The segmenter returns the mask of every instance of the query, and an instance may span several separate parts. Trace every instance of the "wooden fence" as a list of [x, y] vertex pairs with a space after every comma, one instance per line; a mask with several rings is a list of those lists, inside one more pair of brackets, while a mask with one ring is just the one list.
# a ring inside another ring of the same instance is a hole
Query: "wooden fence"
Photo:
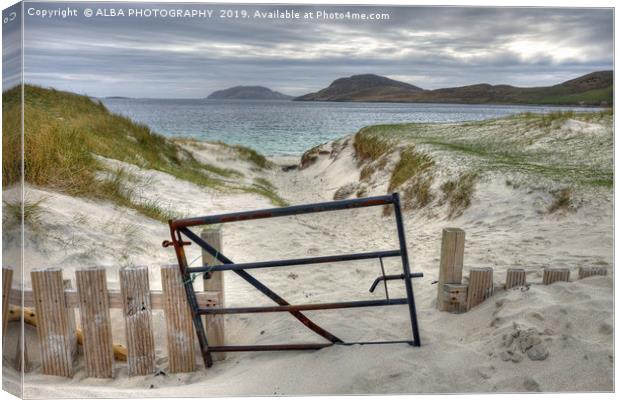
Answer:
[[[112, 378], [114, 361], [126, 361], [129, 375], [147, 375], [153, 373], [155, 368], [155, 345], [152, 317], [152, 310], [163, 310], [166, 326], [166, 344], [168, 359], [168, 371], [172, 373], [195, 371], [196, 365], [195, 333], [181, 275], [177, 265], [160, 266], [162, 291], [149, 290], [149, 268], [144, 266], [120, 268], [119, 274], [120, 290], [110, 290], [107, 286], [107, 270], [102, 267], [79, 268], [75, 273], [76, 288], [71, 288], [71, 281], [66, 279], [61, 268], [41, 268], [30, 271], [32, 290], [10, 289], [14, 272], [9, 268], [3, 268], [3, 334], [9, 320], [21, 320], [36, 327], [40, 345], [41, 369], [42, 374], [70, 377], [76, 372], [74, 366], [78, 351], [78, 345], [82, 344], [86, 376], [100, 378]], [[220, 276], [215, 289], [195, 293], [200, 307], [223, 307], [223, 282]], [[113, 343], [110, 309], [120, 309], [123, 315], [126, 346]], [[212, 345], [224, 345], [223, 320], [219, 319], [206, 319]], [[76, 327], [76, 309], [79, 313], [81, 328]], [[221, 250], [221, 239], [216, 244]], [[17, 359], [22, 358], [18, 351]]]
[[[446, 311], [454, 313], [460, 313], [465, 312], [475, 307], [494, 294], [496, 287], [493, 281], [493, 268], [487, 267], [471, 267], [467, 283], [462, 283], [463, 273], [465, 242], [465, 232], [458, 228], [444, 228], [442, 232], [438, 283], [437, 308], [441, 311]], [[570, 282], [570, 270], [566, 268], [548, 268], [543, 269], [542, 285], [548, 285], [558, 282]], [[528, 284], [526, 280], [526, 271], [521, 268], [508, 268], [503, 288], [507, 290], [517, 287], [526, 287]], [[602, 267], [579, 267], [578, 279], [599, 275], [607, 275], [607, 269]]]
[[[3, 267], [2, 282], [3, 333], [6, 333], [8, 320], [22, 320], [36, 326], [40, 347], [42, 374], [70, 377], [74, 375], [78, 346], [82, 344], [86, 376], [100, 378], [112, 378], [114, 361], [127, 361], [128, 375], [147, 375], [154, 372], [156, 345], [153, 332], [152, 310], [163, 310], [166, 324], [166, 345], [168, 357], [168, 371], [172, 373], [195, 371], [196, 365], [195, 333], [178, 265], [160, 266], [162, 291], [150, 290], [148, 267], [126, 267], [119, 270], [120, 291], [107, 288], [107, 270], [102, 267], [80, 268], [75, 273], [75, 289], [59, 268], [43, 268], [30, 271], [32, 290], [12, 289], [13, 271]], [[470, 268], [469, 283], [462, 283], [462, 272], [464, 261], [465, 231], [455, 228], [446, 228], [443, 232], [441, 250], [437, 305], [441, 311], [464, 312], [476, 306], [492, 295], [495, 289], [492, 268]], [[224, 282], [222, 272], [216, 272], [204, 280], [204, 291], [195, 293], [200, 307], [224, 307]], [[225, 334], [223, 317], [219, 315], [205, 318], [210, 345], [224, 345]], [[120, 309], [123, 315], [126, 346], [113, 343], [110, 309]], [[508, 289], [526, 285], [526, 272], [522, 269], [509, 269], [504, 287]], [[543, 275], [543, 284], [569, 280], [570, 270], [545, 268]], [[221, 251], [221, 230], [211, 230], [202, 232], [202, 237]], [[16, 368], [26, 371], [28, 367], [26, 351], [18, 343]], [[579, 278], [607, 274], [606, 269], [585, 267], [579, 269]], [[203, 264], [218, 263], [203, 252]], [[80, 314], [81, 328], [76, 326], [76, 309]], [[218, 360], [226, 355], [218, 353]]]

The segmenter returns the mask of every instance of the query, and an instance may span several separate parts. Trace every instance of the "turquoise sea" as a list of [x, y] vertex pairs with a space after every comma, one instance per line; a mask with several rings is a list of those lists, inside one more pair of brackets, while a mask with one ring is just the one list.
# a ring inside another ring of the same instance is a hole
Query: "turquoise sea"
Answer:
[[167, 99], [138, 99], [110, 98], [101, 100], [110, 111], [128, 116], [134, 120], [146, 124], [154, 131], [170, 137], [181, 136], [248, 146], [266, 155], [297, 155], [314, 146], [355, 132], [367, 125], [411, 122], [451, 122], [490, 119], [525, 112], [545, 113], [561, 110], [592, 111], [598, 109], [573, 107], [494, 105], [422, 104], [382, 103], [311, 102], [243, 100]]

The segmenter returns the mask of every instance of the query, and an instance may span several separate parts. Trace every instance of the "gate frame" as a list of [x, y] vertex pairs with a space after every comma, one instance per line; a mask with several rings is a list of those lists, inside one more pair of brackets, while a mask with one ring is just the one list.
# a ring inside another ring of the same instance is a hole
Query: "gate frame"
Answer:
[[[399, 193], [388, 195], [309, 204], [277, 208], [248, 211], [182, 219], [168, 221], [172, 240], [163, 242], [164, 247], [174, 246], [187, 298], [205, 366], [212, 367], [211, 352], [298, 350], [314, 350], [335, 345], [406, 343], [416, 347], [421, 345], [419, 334], [416, 310], [411, 278], [423, 277], [422, 273], [411, 273], [409, 263]], [[189, 227], [295, 215], [389, 205], [393, 205], [400, 249], [394, 250], [305, 258], [243, 263], [235, 263], [190, 230]], [[379, 258], [381, 264], [384, 257], [402, 257], [403, 275], [390, 275], [377, 278], [371, 292], [378, 281], [401, 279], [405, 282], [406, 298], [379, 300], [368, 300], [313, 304], [291, 305], [251, 275], [245, 270], [250, 269], [281, 267]], [[201, 315], [254, 313], [264, 312], [289, 312], [307, 327], [326, 339], [329, 343], [284, 344], [268, 345], [237, 345], [209, 346]], [[396, 305], [408, 304], [413, 340], [403, 340], [360, 342], [345, 342], [314, 323], [300, 311]], [[194, 289], [191, 274], [216, 272], [214, 271], [233, 271], [261, 292], [276, 302], [279, 306], [224, 308], [199, 308]], [[184, 247], [192, 243], [184, 240], [182, 234], [223, 264], [213, 266], [189, 267], [185, 254]]]

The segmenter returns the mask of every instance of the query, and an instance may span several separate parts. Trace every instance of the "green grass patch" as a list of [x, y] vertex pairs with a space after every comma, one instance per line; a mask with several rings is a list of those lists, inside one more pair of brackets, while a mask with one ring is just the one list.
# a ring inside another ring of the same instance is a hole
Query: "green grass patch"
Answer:
[[45, 197], [35, 201], [25, 200], [22, 208], [22, 201], [17, 201], [13, 202], [7, 201], [3, 201], [3, 223], [10, 227], [21, 226], [23, 218], [23, 224], [31, 229], [37, 229], [41, 227], [44, 212], [42, 205], [46, 199]]
[[353, 144], [357, 160], [359, 165], [365, 162], [377, 160], [384, 155], [392, 151], [395, 147], [393, 141], [389, 140], [366, 129], [362, 129], [355, 135]]
[[278, 194], [272, 191], [261, 186], [252, 186], [248, 187], [243, 187], [241, 190], [247, 193], [254, 193], [266, 198], [270, 200], [273, 205], [279, 207], [284, 207], [289, 205], [289, 203], [278, 195]]
[[449, 217], [458, 216], [471, 205], [471, 199], [475, 190], [475, 184], [478, 177], [478, 172], [463, 172], [456, 179], [445, 181], [440, 188], [444, 195], [443, 201], [448, 204], [448, 213]]
[[388, 192], [391, 192], [413, 177], [426, 171], [434, 165], [434, 161], [429, 155], [415, 151], [415, 146], [408, 146], [401, 151], [400, 158], [393, 170], [388, 188]]
[[[90, 97], [29, 85], [24, 86], [24, 170], [26, 182], [76, 196], [111, 200], [117, 204], [133, 208], [150, 217], [163, 221], [170, 214], [153, 202], [141, 203], [131, 199], [131, 195], [125, 192], [119, 192], [120, 185], [114, 179], [125, 179], [127, 175], [119, 174], [111, 181], [98, 179], [99, 175], [110, 172], [104, 164], [96, 159], [96, 155], [136, 165], [142, 168], [160, 171], [201, 186], [224, 190], [230, 187], [228, 180], [243, 176], [240, 172], [201, 162], [177, 143], [151, 131], [146, 125], [136, 123], [126, 117], [110, 113], [100, 101], [94, 101]], [[3, 92], [3, 148], [2, 177], [3, 185], [8, 186], [21, 180], [21, 86]], [[235, 147], [239, 154], [259, 165], [266, 166], [266, 159], [251, 149]]]
[[230, 147], [235, 150], [241, 158], [253, 164], [262, 169], [267, 169], [272, 167], [273, 163], [271, 162], [264, 156], [253, 149], [245, 146], [239, 145], [234, 145]]

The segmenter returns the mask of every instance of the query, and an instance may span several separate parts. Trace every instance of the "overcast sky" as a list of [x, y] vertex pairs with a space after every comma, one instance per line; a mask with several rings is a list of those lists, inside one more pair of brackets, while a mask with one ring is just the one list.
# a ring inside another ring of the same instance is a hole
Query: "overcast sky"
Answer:
[[[318, 90], [340, 77], [372, 72], [429, 89], [478, 83], [509, 84], [520, 86], [550, 85], [597, 70], [613, 69], [613, 13], [611, 9], [447, 8], [397, 7], [324, 7], [282, 6], [275, 7], [162, 4], [150, 3], [38, 3], [26, 3], [26, 10], [77, 8], [78, 17], [65, 18], [43, 18], [25, 15], [25, 78], [27, 82], [98, 96], [163, 97], [185, 98], [204, 97], [215, 90], [237, 85], [263, 85], [288, 94], [299, 95]], [[389, 13], [391, 19], [380, 21], [360, 21], [219, 19], [221, 8], [244, 10], [296, 9], [302, 13], [316, 10]], [[187, 18], [84, 17], [84, 9], [123, 8], [127, 16], [129, 8], [181, 8], [214, 10], [213, 19]], [[11, 30], [5, 26], [5, 36]]]

